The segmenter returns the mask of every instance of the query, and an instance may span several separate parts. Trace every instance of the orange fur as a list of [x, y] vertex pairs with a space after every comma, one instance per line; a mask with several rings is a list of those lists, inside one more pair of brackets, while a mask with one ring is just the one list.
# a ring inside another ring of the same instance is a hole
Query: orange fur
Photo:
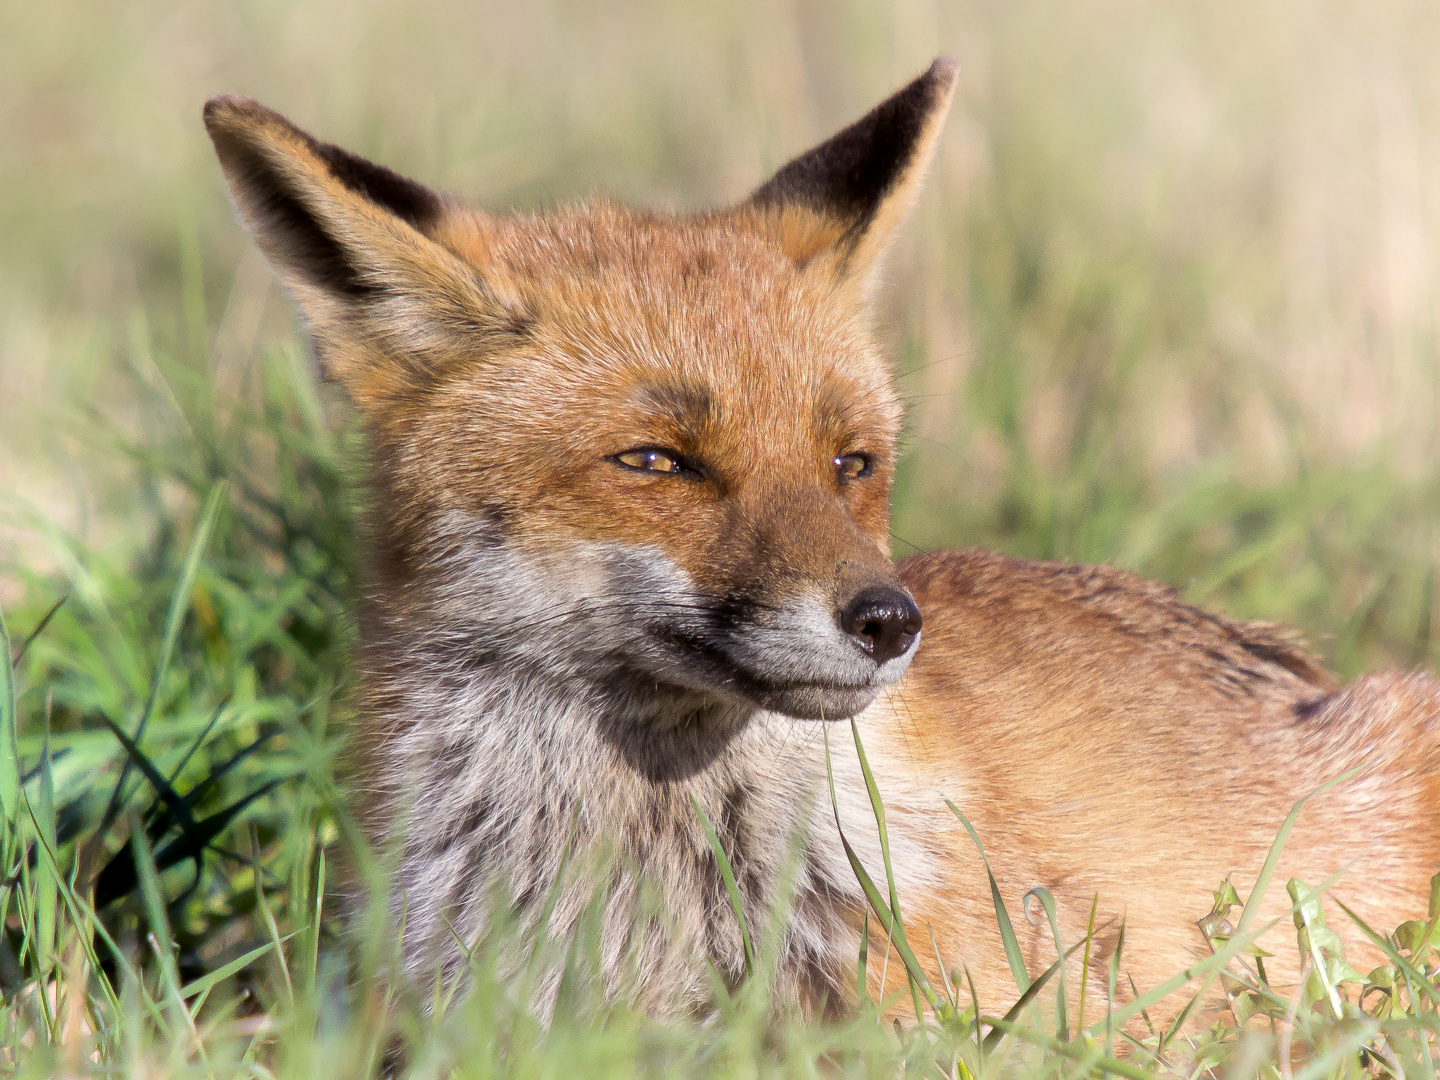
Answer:
[[[1382, 927], [1423, 913], [1428, 878], [1440, 865], [1440, 690], [1425, 675], [1377, 675], [1343, 688], [1288, 635], [1268, 625], [1235, 623], [1181, 603], [1170, 589], [1113, 569], [1024, 563], [974, 551], [889, 562], [888, 503], [901, 412], [887, 366], [870, 335], [870, 289], [885, 246], [912, 204], [954, 88], [954, 66], [944, 60], [864, 119], [789, 165], [738, 207], [683, 219], [599, 204], [534, 216], [485, 216], [312, 138], [254, 102], [217, 98], [205, 116], [240, 210], [305, 312], [326, 374], [343, 385], [361, 412], [372, 450], [371, 565], [363, 623], [363, 714], [356, 761], [360, 811], [377, 842], [397, 846], [410, 915], [405, 948], [416, 974], [433, 958], [454, 969], [440, 923], [478, 930], [487, 888], [507, 887], [522, 915], [555, 883], [562, 824], [574, 813], [583, 843], [612, 841], [661, 886], [676, 920], [678, 946], [612, 928], [646, 978], [637, 1000], [657, 1015], [704, 1005], [696, 952], [734, 976], [742, 959], [691, 798], [718, 822], [753, 920], [773, 897], [787, 828], [811, 827], [780, 995], [814, 1010], [843, 1005], [863, 908], [825, 807], [823, 720], [855, 716], [887, 805], [907, 932], [938, 983], [931, 937], [946, 969], [967, 967], [988, 1010], [1015, 996], [977, 850], [943, 801], [949, 797], [974, 821], [1011, 911], [1034, 886], [1051, 890], [1066, 944], [1079, 940], [1098, 895], [1095, 1010], [1123, 920], [1122, 990], [1151, 988], [1208, 951], [1194, 923], [1227, 873], [1244, 892], [1293, 802], [1349, 767], [1372, 767], [1305, 810], [1280, 869], [1313, 885], [1349, 867], [1334, 891]], [[856, 765], [837, 759], [842, 822], [874, 873], [878, 854]], [[1052, 954], [1048, 929], [1017, 920], [1032, 976]], [[894, 991], [903, 975], [896, 959], [870, 965], [873, 993]], [[1282, 889], [1275, 888], [1263, 912], [1288, 933]], [[677, 467], [670, 473], [630, 466], [649, 451]], [[575, 906], [562, 899], [551, 926], [573, 925]]]
[[[979, 858], [963, 828], [934, 807], [941, 792], [957, 803], [976, 826], [1008, 906], [1016, 913], [1027, 890], [1040, 885], [1054, 893], [1066, 945], [1084, 938], [1092, 898], [1099, 896], [1088, 1022], [1102, 1020], [1110, 951], [1124, 919], [1123, 998], [1131, 977], [1143, 993], [1211, 952], [1195, 923], [1210, 910], [1211, 894], [1230, 875], [1244, 897], [1293, 803], [1348, 770], [1368, 763], [1372, 769], [1303, 809], [1258, 922], [1280, 921], [1259, 942], [1275, 953], [1268, 970], [1281, 983], [1298, 975], [1285, 881], [1293, 875], [1313, 886], [1346, 869], [1332, 891], [1378, 928], [1424, 916], [1429, 877], [1440, 868], [1440, 813], [1434, 800], [1440, 769], [1440, 694], [1427, 676], [1391, 674], [1366, 678], [1344, 689], [1292, 640], [1266, 624], [1235, 624], [1179, 602], [1173, 591], [1112, 568], [1026, 563], [974, 551], [908, 559], [900, 568], [926, 614], [926, 640], [906, 680], [862, 725], [867, 749], [900, 821], [912, 819], [947, 872], [933, 894], [909, 899], [905, 912], [910, 933], [925, 942], [933, 930], [948, 964], [967, 963], [984, 1001], [1002, 1005], [1010, 983]], [[1049, 925], [1030, 926], [1016, 918], [1032, 976], [1055, 959]], [[1340, 932], [1357, 966], [1367, 968], [1384, 960], [1345, 916], [1332, 907], [1330, 925]], [[1185, 999], [1178, 994], [1151, 1014], [1169, 1018]], [[916, 950], [936, 976], [930, 950]], [[1071, 964], [1072, 988], [1079, 975], [1079, 956]]]

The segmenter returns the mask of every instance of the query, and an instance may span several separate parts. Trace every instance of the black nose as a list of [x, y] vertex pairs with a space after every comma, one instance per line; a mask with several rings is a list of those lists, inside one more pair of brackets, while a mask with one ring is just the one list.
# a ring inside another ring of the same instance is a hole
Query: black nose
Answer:
[[921, 613], [912, 599], [905, 593], [894, 588], [874, 587], [863, 590], [854, 597], [838, 616], [841, 629], [856, 640], [878, 665], [906, 653], [922, 626]]

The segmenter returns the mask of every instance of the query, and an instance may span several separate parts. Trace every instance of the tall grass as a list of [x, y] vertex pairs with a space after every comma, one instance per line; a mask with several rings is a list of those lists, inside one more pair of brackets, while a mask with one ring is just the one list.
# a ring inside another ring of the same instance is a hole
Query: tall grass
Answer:
[[[846, 0], [839, 4], [598, 5], [580, 0], [531, 5], [265, 3], [55, 8], [7, 2], [1, 35], [0, 250], [0, 481], [49, 518], [108, 548], [141, 532], [130, 483], [102, 477], [96, 452], [76, 437], [71, 401], [101, 402], [134, 432], [146, 422], [123, 375], [151, 340], [208, 368], [222, 397], [233, 396], [260, 354], [290, 341], [294, 317], [230, 215], [197, 111], [211, 92], [251, 92], [325, 135], [489, 208], [534, 207], [599, 192], [680, 209], [736, 199], [781, 160], [870, 104], [944, 50], [960, 59], [962, 84], [925, 201], [893, 260], [881, 315], [913, 401], [910, 451], [896, 506], [897, 549], [983, 542], [1026, 555], [1112, 560], [1170, 580], [1231, 613], [1288, 621], [1310, 633], [1343, 672], [1430, 659], [1439, 385], [1435, 314], [1440, 287], [1440, 75], [1423, 43], [1437, 40], [1440, 14], [1421, 0], [1372, 5], [1196, 3], [1157, 9], [1093, 0], [1080, 4]], [[9, 521], [0, 536], [38, 566], [48, 553]], [[21, 594], [9, 573], [0, 594]]]
[[[746, 4], [345, 4], [39, 5], [0, 1], [0, 506], [0, 603], [8, 633], [4, 717], [0, 1068], [32, 1074], [369, 1076], [400, 1060], [416, 1075], [636, 1075], [1044, 1075], [1098, 1071], [1284, 1075], [1287, 1046], [1302, 1076], [1432, 1071], [1436, 921], [1386, 929], [1387, 968], [1349, 972], [1296, 883], [1297, 943], [1317, 973], [1298, 993], [1269, 986], [1228, 920], [1242, 897], [1220, 889], [1207, 933], [1230, 974], [1211, 974], [1233, 1011], [1205, 1033], [1160, 1029], [1117, 1063], [1118, 1026], [1082, 1032], [1056, 1024], [1057, 985], [1042, 984], [1026, 1007], [969, 1000], [963, 979], [912, 988], [925, 1022], [897, 1034], [870, 1011], [830, 1028], [768, 1016], [763, 976], [728, 995], [711, 1023], [651, 1025], [588, 993], [580, 953], [571, 1007], [542, 1028], [492, 962], [501, 941], [476, 950], [474, 993], [445, 1011], [387, 997], [367, 975], [386, 963], [384, 938], [342, 940], [325, 898], [348, 826], [332, 777], [350, 674], [354, 477], [362, 459], [346, 408], [315, 384], [289, 309], [232, 220], [197, 116], [209, 93], [247, 91], [329, 137], [490, 208], [535, 207], [597, 191], [680, 210], [738, 198], [771, 168], [948, 51], [960, 58], [963, 82], [926, 199], [894, 256], [880, 314], [912, 408], [894, 515], [895, 550], [978, 543], [1026, 556], [1113, 561], [1170, 581], [1207, 606], [1300, 626], [1339, 671], [1436, 662], [1440, 236], [1440, 13], [1418, 0], [1371, 5], [1198, 3], [1157, 8], [1113, 2]], [[868, 962], [879, 962], [898, 894], [874, 881]], [[1040, 982], [1019, 966], [1015, 999]], [[761, 933], [750, 965], [767, 970]]]
[[[13, 640], [0, 624], [0, 729], [9, 748], [0, 777], [0, 906], [6, 934], [0, 942], [0, 1065], [17, 1075], [314, 1076], [860, 1076], [1045, 1077], [1056, 1071], [1147, 1079], [1221, 1070], [1235, 1076], [1429, 1075], [1440, 1021], [1440, 874], [1427, 920], [1381, 932], [1360, 924], [1389, 961], [1366, 974], [1352, 969], [1315, 898], [1329, 883], [1288, 882], [1305, 980], [1297, 987], [1271, 985], [1254, 940], [1256, 912], [1300, 804], [1282, 829], [1247, 901], [1225, 881], [1200, 928], [1213, 954], [1146, 993], [1117, 994], [1124, 936], [1113, 954], [1103, 1022], [1069, 1025], [1064, 961], [1092, 943], [1055, 938], [1055, 963], [1027, 973], [1004, 901], [992, 885], [997, 937], [1012, 960], [1016, 995], [982, 1009], [962, 969], [932, 982], [898, 920], [902, 899], [889, 872], [884, 801], [852, 725], [854, 748], [871, 798], [887, 880], [873, 881], [857, 857], [850, 860], [873, 910], [855, 973], [864, 1004], [844, 1023], [814, 1024], [772, 1010], [767, 989], [780, 939], [773, 911], [746, 947], [751, 977], [733, 992], [716, 972], [712, 1017], [651, 1024], [606, 997], [598, 971], [598, 935], [581, 930], [573, 941], [538, 939], [501, 917], [473, 944], [467, 992], [439, 985], [426, 1001], [380, 979], [398, 941], [383, 909], [338, 933], [328, 885], [336, 860], [354, 856], [345, 808], [332, 789], [330, 715], [344, 670], [345, 528], [319, 528], [296, 543], [280, 523], [305, 506], [323, 484], [326, 428], [306, 429], [296, 406], [309, 384], [280, 377], [261, 391], [270, 406], [216, 428], [203, 464], [170, 447], [175, 473], [208, 492], [197, 520], [155, 546], [152, 588], [136, 591], [139, 573], [98, 573], [96, 559], [75, 560], [66, 594]], [[864, 995], [866, 966], [893, 946], [907, 980], [916, 1023], [892, 1027]], [[299, 480], [265, 497], [246, 496], [246, 431], [263, 446], [283, 431]], [[537, 1019], [528, 979], [507, 975], [516, 945], [531, 951], [530, 968], [558, 965], [562, 988], [550, 1023]], [[1188, 985], [1193, 1004], [1170, 1027], [1155, 1028], [1145, 1009]], [[1230, 1009], [1187, 1028], [1186, 1020], [1217, 989]], [[723, 877], [731, 877], [724, 847], [705, 822]], [[115, 618], [119, 598], [131, 600], [133, 618]], [[1055, 926], [1048, 893], [1033, 891]], [[141, 775], [127, 788], [125, 761]]]

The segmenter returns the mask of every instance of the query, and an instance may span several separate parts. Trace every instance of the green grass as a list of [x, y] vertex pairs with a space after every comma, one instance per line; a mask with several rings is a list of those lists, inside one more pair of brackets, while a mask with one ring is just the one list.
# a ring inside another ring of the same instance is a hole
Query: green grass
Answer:
[[[895, 551], [982, 543], [1020, 556], [1112, 561], [1177, 584], [1189, 598], [1234, 615], [1296, 625], [1340, 672], [1437, 663], [1434, 582], [1440, 514], [1440, 247], [1440, 74], [1428, 45], [1440, 30], [1433, 8], [1397, 1], [1354, 10], [1222, 2], [1143, 9], [1096, 3], [847, 0], [837, 5], [550, 4], [197, 4], [175, 11], [112, 4], [77, 14], [0, 0], [0, 190], [0, 515], [3, 694], [0, 1071], [24, 1075], [371, 1076], [402, 1046], [411, 1076], [936, 1076], [1220, 1075], [1281, 1080], [1279, 1046], [1295, 1050], [1291, 1077], [1434, 1072], [1436, 932], [1433, 922], [1378, 929], [1392, 962], [1374, 972], [1351, 972], [1297, 883], [1297, 945], [1317, 973], [1300, 991], [1268, 985], [1238, 931], [1251, 881], [1220, 889], [1206, 925], [1216, 955], [1201, 974], [1234, 1002], [1226, 1022], [1128, 1045], [1115, 1029], [1077, 1032], [1056, 1007], [1062, 979], [1013, 964], [1016, 994], [975, 1014], [963, 971], [941, 987], [915, 976], [902, 1004], [928, 1019], [898, 1032], [871, 1009], [832, 1027], [769, 1015], [764, 981], [774, 942], [751, 940], [752, 977], [707, 1023], [651, 1024], [596, 995], [586, 948], [543, 944], [536, 961], [568, 966], [570, 991], [551, 1026], [535, 1021], [520, 983], [496, 976], [516, 931], [502, 928], [474, 950], [474, 993], [446, 1007], [386, 996], [373, 976], [390, 958], [384, 929], [342, 935], [329, 897], [352, 832], [332, 776], [348, 711], [359, 446], [348, 411], [313, 379], [291, 316], [232, 220], [197, 117], [208, 93], [250, 91], [321, 133], [489, 207], [536, 206], [596, 190], [681, 208], [735, 199], [786, 155], [857, 113], [944, 50], [960, 57], [963, 83], [929, 191], [895, 257], [881, 315], [912, 408], [894, 518]], [[903, 896], [872, 880], [869, 963]], [[996, 894], [997, 945], [1012, 923]], [[855, 752], [838, 728], [832, 752]]]
[[[873, 1001], [843, 1024], [819, 1025], [771, 1012], [765, 986], [777, 941], [763, 934], [751, 951], [752, 979], [732, 994], [716, 976], [716, 1015], [707, 1022], [652, 1024], [603, 999], [589, 942], [518, 941], [566, 974], [554, 1021], [545, 1026], [531, 1013], [531, 980], [500, 977], [521, 932], [501, 920], [472, 950], [472, 992], [420, 1001], [386, 990], [376, 975], [392, 958], [382, 913], [347, 936], [336, 929], [326, 885], [353, 832], [332, 784], [332, 711], [344, 711], [350, 538], [335, 443], [292, 351], [267, 362], [252, 404], [218, 414], [172, 414], [184, 436], [147, 461], [148, 474], [190, 492], [195, 508], [123, 569], [76, 551], [63, 585], [46, 576], [32, 590], [60, 602], [18, 606], [0, 658], [4, 736], [19, 748], [0, 778], [4, 993], [0, 1064], [19, 1075], [380, 1076], [388, 1066], [414, 1076], [1028, 1076], [1111, 1074], [1141, 1079], [1213, 1071], [1278, 1079], [1277, 1053], [1295, 1053], [1297, 1076], [1430, 1075], [1432, 1043], [1440, 1028], [1440, 876], [1429, 920], [1372, 935], [1391, 962], [1366, 974], [1351, 969], [1308, 886], [1291, 881], [1300, 951], [1314, 959], [1302, 988], [1272, 986], [1248, 945], [1258, 905], [1292, 821], [1286, 821], [1248, 906], [1227, 881], [1203, 927], [1214, 954], [1126, 1005], [1113, 992], [1124, 949], [1113, 959], [1108, 1019], [1082, 1031], [1067, 1024], [1064, 969], [1025, 972], [1003, 900], [995, 891], [996, 934], [1013, 960], [1016, 995], [979, 1013], [960, 970], [939, 987], [928, 981], [896, 920], [902, 901], [893, 881], [873, 882], [853, 857], [878, 932], [893, 929], [918, 1022], [903, 1030], [883, 1022]], [[1173, 1026], [1136, 1041], [1120, 1032], [1126, 1021], [1181, 984], [1228, 994], [1233, 1012], [1197, 1031]], [[851, 726], [885, 850], [884, 805]], [[256, 459], [281, 478], [265, 495], [251, 490]], [[189, 838], [199, 862], [169, 858]], [[1056, 956], [1090, 946], [1058, 938]], [[1034, 893], [1055, 925], [1049, 894]], [[124, 787], [126, 759], [141, 775]]]

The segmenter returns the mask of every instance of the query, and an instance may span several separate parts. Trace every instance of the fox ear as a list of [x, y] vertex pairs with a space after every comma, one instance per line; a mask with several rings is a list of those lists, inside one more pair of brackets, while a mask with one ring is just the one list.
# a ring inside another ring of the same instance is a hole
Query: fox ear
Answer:
[[217, 97], [206, 104], [203, 117], [239, 212], [305, 314], [326, 375], [339, 381], [362, 408], [433, 377], [447, 354], [462, 346], [471, 351], [516, 328], [515, 318], [475, 270], [436, 240], [448, 212], [448, 200], [425, 187], [335, 146], [320, 143], [275, 112], [243, 97]]
[[955, 89], [958, 67], [953, 59], [940, 56], [926, 72], [838, 134], [788, 163], [752, 195], [746, 206], [760, 212], [762, 222], [796, 262], [806, 266], [816, 260], [828, 263], [847, 280], [859, 280], [867, 290], [886, 245], [915, 203]]

